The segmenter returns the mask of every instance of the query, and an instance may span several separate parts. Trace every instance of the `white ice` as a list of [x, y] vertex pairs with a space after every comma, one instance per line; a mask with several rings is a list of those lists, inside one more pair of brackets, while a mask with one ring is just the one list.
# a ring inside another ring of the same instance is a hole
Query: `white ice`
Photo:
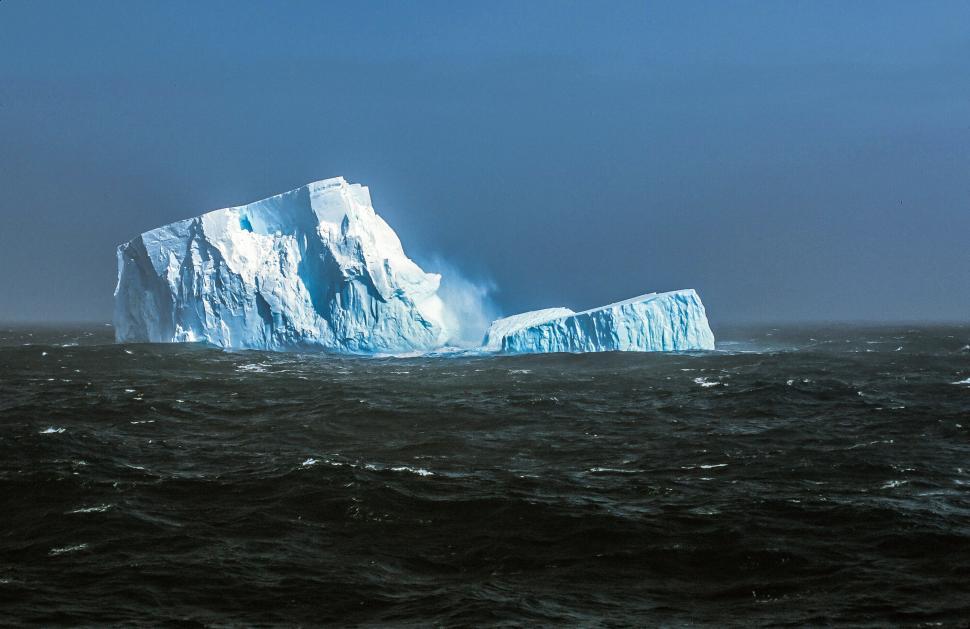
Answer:
[[118, 342], [205, 342], [229, 348], [292, 349], [313, 347], [348, 353], [424, 351], [442, 346], [450, 338], [438, 292], [440, 275], [425, 272], [406, 255], [396, 234], [373, 209], [368, 189], [339, 177], [315, 182], [289, 192], [243, 206], [217, 210], [146, 232], [118, 248], [119, 277], [115, 294], [115, 329]]
[[627, 351], [681, 351], [714, 349], [714, 337], [708, 322], [705, 309], [697, 293], [692, 288], [659, 294], [652, 293], [578, 313], [565, 312], [558, 316], [548, 310], [520, 314], [493, 323], [485, 342], [486, 348], [509, 353]]

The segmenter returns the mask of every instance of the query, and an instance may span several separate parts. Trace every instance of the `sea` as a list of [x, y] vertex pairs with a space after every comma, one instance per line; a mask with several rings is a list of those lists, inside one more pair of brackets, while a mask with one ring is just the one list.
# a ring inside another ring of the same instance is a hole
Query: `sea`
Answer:
[[965, 627], [970, 619], [970, 325], [848, 325], [716, 327], [717, 351], [696, 353], [622, 353], [503, 356], [348, 357], [324, 354], [227, 351], [201, 345], [115, 344], [110, 325], [0, 326], [0, 626], [247, 627], [349, 626], [750, 627], [850, 626]]

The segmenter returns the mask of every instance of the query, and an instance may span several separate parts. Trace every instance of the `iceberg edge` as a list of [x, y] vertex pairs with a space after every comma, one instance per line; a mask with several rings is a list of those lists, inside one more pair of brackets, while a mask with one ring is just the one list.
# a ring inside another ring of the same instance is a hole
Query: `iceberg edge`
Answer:
[[578, 353], [612, 351], [656, 352], [714, 350], [715, 340], [706, 315], [706, 310], [697, 292], [691, 288], [663, 293], [652, 293], [577, 313], [568, 312], [547, 318], [543, 314], [555, 309], [528, 312], [498, 320], [490, 327], [483, 344], [486, 348], [510, 354], [565, 352]]

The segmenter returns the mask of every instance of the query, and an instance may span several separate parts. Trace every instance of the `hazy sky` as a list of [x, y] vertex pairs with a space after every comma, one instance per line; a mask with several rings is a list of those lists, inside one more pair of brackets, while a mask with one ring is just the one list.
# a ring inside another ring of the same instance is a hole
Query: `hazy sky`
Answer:
[[650, 291], [697, 287], [714, 324], [745, 320], [894, 319], [970, 320], [970, 2], [498, 2], [161, 2], [60, 2], [0, 0], [0, 319], [110, 320], [116, 272], [115, 246], [147, 229], [208, 210], [240, 204], [338, 174], [370, 186], [375, 205], [419, 263], [439, 256], [497, 287], [495, 299], [505, 313], [550, 306], [586, 308]]

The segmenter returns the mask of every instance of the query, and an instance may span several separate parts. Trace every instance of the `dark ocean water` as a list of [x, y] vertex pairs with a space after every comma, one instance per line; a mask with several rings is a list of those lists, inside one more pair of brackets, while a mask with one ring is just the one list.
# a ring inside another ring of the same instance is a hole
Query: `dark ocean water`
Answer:
[[853, 625], [964, 626], [970, 617], [970, 327], [836, 327], [718, 330], [720, 352], [690, 355], [624, 354], [365, 359], [311, 354], [233, 353], [198, 346], [112, 345], [109, 326], [83, 328], [0, 328], [0, 625], [416, 625], [747, 626]]

